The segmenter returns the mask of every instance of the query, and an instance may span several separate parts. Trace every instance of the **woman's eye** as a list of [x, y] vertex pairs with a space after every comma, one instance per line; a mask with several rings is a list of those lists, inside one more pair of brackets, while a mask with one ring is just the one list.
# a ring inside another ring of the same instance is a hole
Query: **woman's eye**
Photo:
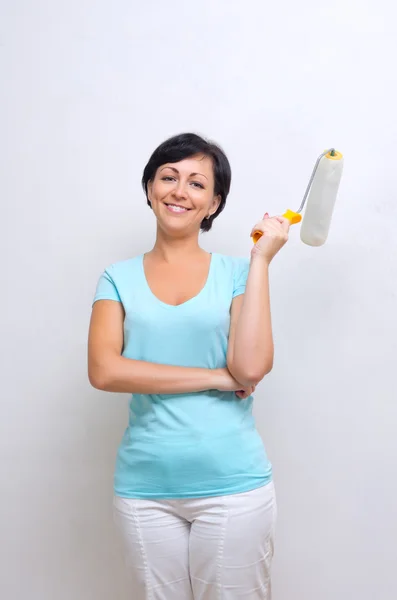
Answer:
[[197, 182], [192, 182], [192, 184], [193, 186], [198, 188], [200, 189], [204, 189], [204, 187], [201, 183]]
[[173, 181], [174, 179], [174, 178], [170, 176], [166, 176], [161, 179], [164, 181]]

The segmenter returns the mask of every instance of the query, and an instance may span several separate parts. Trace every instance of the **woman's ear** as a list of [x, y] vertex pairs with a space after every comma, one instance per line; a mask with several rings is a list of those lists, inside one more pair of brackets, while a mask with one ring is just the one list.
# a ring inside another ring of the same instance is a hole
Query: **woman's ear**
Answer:
[[149, 181], [147, 185], [147, 198], [150, 204], [151, 204], [151, 197], [153, 182], [151, 181]]
[[212, 201], [208, 216], [207, 218], [208, 218], [214, 214], [215, 214], [218, 209], [221, 202], [221, 196], [219, 195], [214, 197]]

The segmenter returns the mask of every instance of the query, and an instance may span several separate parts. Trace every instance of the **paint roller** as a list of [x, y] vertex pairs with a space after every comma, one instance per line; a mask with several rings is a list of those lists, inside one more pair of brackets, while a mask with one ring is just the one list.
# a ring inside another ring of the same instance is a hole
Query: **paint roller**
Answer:
[[[311, 246], [322, 246], [327, 239], [335, 203], [343, 170], [343, 155], [331, 147], [322, 153], [318, 158], [315, 165], [300, 207], [296, 212], [288, 209], [283, 216], [289, 220], [292, 225], [302, 221], [300, 235], [302, 241]], [[251, 235], [255, 244], [261, 238], [262, 232], [256, 231]], [[301, 213], [306, 204], [303, 222]]]

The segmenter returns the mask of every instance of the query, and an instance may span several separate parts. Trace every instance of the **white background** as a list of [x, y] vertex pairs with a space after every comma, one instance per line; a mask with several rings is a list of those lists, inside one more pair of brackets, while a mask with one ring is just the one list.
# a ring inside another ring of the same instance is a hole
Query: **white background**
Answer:
[[298, 208], [317, 155], [332, 144], [345, 155], [345, 168], [328, 243], [320, 249], [301, 244], [298, 225], [292, 230], [290, 243], [272, 265], [272, 300], [276, 350], [276, 367], [257, 392], [256, 418], [273, 464], [279, 504], [279, 521], [274, 572], [274, 600], [396, 600], [397, 477], [397, 315], [396, 102], [397, 10], [391, 0], [278, 1], [250, 0], [153, 1], [115, 0], [1, 0], [0, 26], [1, 114], [1, 264], [0, 597], [9, 600], [126, 600], [124, 567], [111, 516], [112, 478], [115, 452], [126, 423], [126, 398], [91, 390], [86, 376], [86, 338], [92, 298], [100, 272], [108, 264], [151, 248], [155, 223], [140, 188], [141, 172], [151, 151], [169, 135], [190, 130], [209, 136], [222, 144], [233, 166], [233, 188], [225, 211], [202, 241], [206, 249], [238, 255], [249, 255], [251, 227], [266, 209], [271, 214]]

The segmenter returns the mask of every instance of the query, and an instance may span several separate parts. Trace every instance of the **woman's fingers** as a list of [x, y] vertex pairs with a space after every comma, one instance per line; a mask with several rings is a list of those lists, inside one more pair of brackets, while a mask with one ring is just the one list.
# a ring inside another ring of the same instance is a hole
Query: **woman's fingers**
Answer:
[[280, 216], [272, 217], [266, 216], [267, 212], [263, 219], [256, 224], [253, 228], [251, 232], [251, 237], [255, 231], [259, 231], [265, 235], [273, 232], [275, 233], [283, 231], [285, 233], [289, 232], [290, 222], [284, 217]]
[[286, 218], [282, 216], [278, 216], [274, 218], [281, 224], [284, 231], [288, 232], [291, 224], [289, 220]]
[[257, 386], [253, 386], [242, 390], [237, 391], [236, 394], [240, 399], [244, 399], [248, 397], [255, 391], [256, 387]]

